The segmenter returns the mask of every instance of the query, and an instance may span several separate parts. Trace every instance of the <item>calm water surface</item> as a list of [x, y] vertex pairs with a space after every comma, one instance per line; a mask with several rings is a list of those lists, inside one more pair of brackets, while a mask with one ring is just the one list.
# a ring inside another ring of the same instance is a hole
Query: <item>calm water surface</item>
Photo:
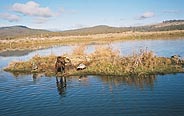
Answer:
[[[162, 115], [173, 116], [184, 116], [184, 74], [155, 75], [152, 75], [148, 77], [115, 77], [86, 75], [75, 77], [59, 78], [53, 77], [48, 77], [37, 75], [21, 75], [17, 76], [3, 71], [2, 68], [6, 66], [10, 62], [16, 60], [22, 61], [30, 58], [36, 54], [42, 55], [59, 54], [70, 52], [72, 48], [68, 46], [62, 46], [41, 50], [35, 51], [23, 56], [0, 57], [1, 62], [0, 63], [0, 116], [40, 116], [70, 116], [74, 115], [79, 116], [103, 116], [101, 115], [108, 116], [154, 116]], [[113, 43], [112, 47], [120, 49], [121, 54], [124, 55], [131, 54], [135, 50], [148, 47], [148, 49], [154, 51], [157, 55], [162, 56], [170, 57], [171, 55], [178, 54], [184, 58], [184, 42], [183, 38], [178, 40], [153, 40], [131, 41], [117, 43]], [[94, 50], [94, 45], [89, 45], [87, 51], [90, 52]]]

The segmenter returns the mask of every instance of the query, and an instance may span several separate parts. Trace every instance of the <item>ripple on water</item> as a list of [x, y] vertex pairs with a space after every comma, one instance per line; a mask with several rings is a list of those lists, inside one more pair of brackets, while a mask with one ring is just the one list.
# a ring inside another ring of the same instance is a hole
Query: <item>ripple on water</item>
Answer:
[[[119, 116], [125, 115], [128, 116], [166, 116], [184, 116], [184, 85], [183, 87], [184, 79], [184, 74], [166, 75], [161, 75], [138, 79], [138, 77], [132, 78], [117, 77], [87, 76], [83, 79], [79, 79], [79, 77], [68, 77], [66, 81], [67, 86], [63, 89], [61, 85], [57, 85], [55, 77], [43, 77], [35, 79], [32, 78], [32, 75], [23, 75], [18, 77], [14, 77], [10, 74], [2, 71], [0, 73], [0, 116], [31, 116], [35, 115], [52, 116], [50, 115], [59, 116], [68, 116], [72, 115], [79, 116], [103, 116], [101, 115], [110, 116], [114, 115]], [[137, 49], [144, 45], [149, 49], [155, 51], [157, 55], [164, 56], [170, 56], [174, 54], [178, 54], [184, 57], [184, 52], [182, 51], [184, 48], [184, 40], [179, 40], [175, 41], [171, 40], [165, 41], [161, 40], [157, 41], [143, 41], [145, 40], [139, 42], [135, 41], [113, 44], [112, 46], [118, 47], [122, 50], [122, 54], [127, 54], [133, 51], [132, 47]], [[3, 59], [7, 62], [0, 63], [0, 68], [6, 64], [10, 61], [17, 59], [21, 59], [30, 58], [37, 53], [41, 53], [41, 55], [47, 55], [51, 49], [47, 49], [45, 50], [41, 50], [31, 53], [26, 56], [14, 57], [8, 57]], [[55, 54], [60, 53], [65, 47], [51, 48]], [[157, 47], [158, 45], [164, 47]], [[90, 47], [95, 47], [91, 45]], [[169, 46], [173, 46], [172, 48]]]

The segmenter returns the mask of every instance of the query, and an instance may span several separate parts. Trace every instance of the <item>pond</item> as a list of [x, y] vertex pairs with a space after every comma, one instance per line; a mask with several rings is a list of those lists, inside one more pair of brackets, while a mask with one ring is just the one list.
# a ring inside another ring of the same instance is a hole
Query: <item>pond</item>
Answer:
[[[43, 75], [13, 75], [2, 70], [6, 66], [12, 61], [18, 60], [23, 61], [29, 59], [36, 54], [42, 55], [47, 55], [54, 54], [59, 55], [72, 51], [72, 46], [54, 46], [56, 47], [33, 51], [26, 54], [17, 56], [13, 55], [7, 56], [0, 56], [0, 103], [0, 116], [31, 116], [35, 115], [52, 116], [50, 115], [59, 116], [69, 116], [73, 115], [80, 116], [103, 116], [101, 115], [110, 116], [114, 115], [119, 116], [156, 116], [160, 115], [175, 116], [183, 116], [184, 114], [184, 74], [182, 73], [163, 75], [154, 75], [138, 77], [113, 77], [105, 76], [85, 75], [73, 77], [46, 77]], [[168, 57], [177, 54], [184, 58], [184, 39], [179, 39], [175, 40], [152, 40], [130, 41], [112, 43], [111, 46], [120, 50], [121, 55], [127, 55], [137, 50], [146, 48], [155, 52], [156, 55]], [[94, 45], [89, 45], [86, 52], [92, 52], [94, 49]]]

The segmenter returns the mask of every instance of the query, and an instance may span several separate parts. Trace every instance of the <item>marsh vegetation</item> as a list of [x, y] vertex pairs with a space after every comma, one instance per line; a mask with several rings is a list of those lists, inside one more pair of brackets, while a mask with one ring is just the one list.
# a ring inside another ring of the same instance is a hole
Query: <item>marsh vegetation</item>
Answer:
[[62, 36], [60, 35], [52, 35], [49, 37], [45, 36], [31, 37], [23, 37], [16, 39], [0, 40], [0, 51], [13, 50], [17, 49], [24, 50], [33, 50], [37, 49], [46, 48], [50, 47], [54, 45], [65, 45], [84, 44], [92, 44], [107, 43], [117, 41], [134, 40], [153, 39], [161, 39], [159, 38], [166, 39], [171, 39], [180, 38], [184, 37], [184, 31], [182, 30], [176, 30], [172, 31], [166, 31], [144, 32], [132, 31], [117, 33], [98, 34], [80, 35], [69, 36], [69, 35]]
[[[66, 58], [70, 60], [71, 61], [70, 63], [66, 63], [66, 73], [63, 74], [68, 76], [73, 75], [81, 75], [85, 74], [100, 75], [114, 75], [119, 76], [140, 75], [161, 74], [175, 73], [180, 72], [184, 72], [183, 65], [184, 67], [184, 60], [178, 56], [173, 56], [169, 58], [165, 57], [160, 57], [156, 56], [153, 52], [145, 48], [134, 52], [130, 55], [125, 56], [121, 56], [119, 50], [115, 49], [113, 49], [110, 45], [102, 46], [96, 46], [94, 52], [93, 52], [89, 54], [85, 53], [86, 47], [85, 45], [80, 45], [82, 46], [75, 47], [71, 53], [63, 54], [61, 56]], [[24, 61], [12, 62], [3, 70], [7, 71], [17, 73], [15, 72], [28, 73], [44, 73], [47, 75], [55, 75], [55, 64], [57, 56], [56, 55], [42, 56], [36, 55], [31, 59], [30, 60], [23, 62]], [[87, 68], [83, 70], [77, 71], [76, 67], [81, 64], [85, 64]], [[37, 69], [35, 70], [34, 66], [35, 67], [36, 65]]]

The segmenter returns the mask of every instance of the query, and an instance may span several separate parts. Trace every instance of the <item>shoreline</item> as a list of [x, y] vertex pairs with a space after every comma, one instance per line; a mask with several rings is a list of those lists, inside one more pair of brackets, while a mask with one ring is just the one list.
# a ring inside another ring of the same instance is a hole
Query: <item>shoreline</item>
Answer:
[[10, 40], [0, 40], [0, 52], [10, 51], [19, 50], [34, 50], [48, 48], [53, 46], [69, 45], [74, 45], [79, 44], [77, 45], [84, 44], [99, 44], [115, 42], [121, 41], [138, 40], [148, 40], [167, 39], [184, 39], [184, 30], [178, 30], [176, 31], [169, 31], [151, 32], [129, 32], [117, 33], [99, 34], [92, 35], [74, 36], [57, 36], [41, 38], [42, 37], [34, 38], [30, 38], [28, 37]]

